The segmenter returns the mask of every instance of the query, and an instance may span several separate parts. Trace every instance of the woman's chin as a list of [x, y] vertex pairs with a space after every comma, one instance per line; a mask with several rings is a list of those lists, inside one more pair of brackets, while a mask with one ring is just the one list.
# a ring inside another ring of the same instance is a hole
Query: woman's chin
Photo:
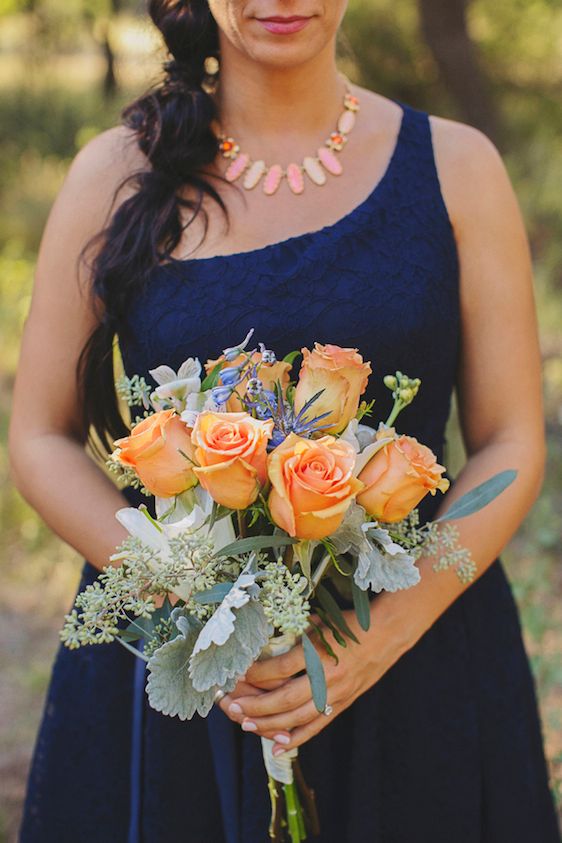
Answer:
[[304, 29], [294, 35], [277, 37], [271, 36], [266, 32], [257, 34], [247, 41], [248, 55], [256, 62], [268, 67], [280, 69], [290, 69], [304, 64], [311, 61], [325, 49], [326, 45], [324, 41], [319, 38], [311, 38], [308, 33], [308, 29]]

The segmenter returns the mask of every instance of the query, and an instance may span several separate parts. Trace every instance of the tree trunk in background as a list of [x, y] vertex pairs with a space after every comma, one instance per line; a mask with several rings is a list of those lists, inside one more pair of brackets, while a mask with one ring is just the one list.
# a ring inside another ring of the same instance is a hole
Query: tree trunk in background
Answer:
[[115, 72], [115, 57], [110, 39], [110, 24], [108, 23], [104, 28], [104, 32], [102, 40], [102, 49], [105, 60], [105, 72], [103, 82], [103, 92], [105, 100], [113, 97], [117, 90], [117, 80]]
[[471, 0], [418, 0], [422, 32], [438, 66], [442, 79], [459, 106], [463, 120], [485, 132], [498, 145], [501, 140], [500, 116], [486, 77], [479, 64], [476, 48], [469, 33], [467, 23], [467, 9]]
[[122, 7], [122, 0], [110, 0], [111, 17], [104, 24], [101, 44], [106, 66], [103, 84], [103, 93], [106, 100], [112, 97], [117, 93], [118, 84], [115, 67], [116, 63], [116, 59], [111, 40], [111, 24], [112, 18], [120, 12]]

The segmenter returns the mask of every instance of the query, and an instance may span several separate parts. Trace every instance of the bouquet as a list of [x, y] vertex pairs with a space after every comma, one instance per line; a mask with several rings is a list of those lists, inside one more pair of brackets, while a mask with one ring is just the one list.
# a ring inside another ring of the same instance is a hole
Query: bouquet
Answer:
[[[318, 711], [331, 714], [319, 648], [338, 660], [333, 646], [344, 647], [357, 640], [342, 612], [342, 600], [353, 606], [361, 629], [368, 630], [370, 622], [369, 594], [415, 587], [421, 576], [415, 563], [422, 553], [434, 557], [437, 570], [453, 566], [462, 580], [469, 583], [476, 571], [469, 552], [458, 545], [456, 528], [449, 522], [481, 509], [513, 481], [516, 472], [503, 471], [455, 502], [443, 517], [421, 525], [417, 507], [426, 494], [444, 493], [450, 485], [431, 450], [394, 426], [399, 413], [414, 400], [421, 382], [398, 371], [383, 378], [395, 401], [389, 417], [375, 426], [362, 423], [374, 408], [361, 399], [372, 371], [356, 349], [316, 343], [312, 350], [304, 348], [297, 381], [290, 379], [298, 351], [281, 360], [261, 343], [251, 348], [252, 330], [243, 341], [202, 366], [198, 359], [187, 359], [176, 372], [165, 364], [151, 371], [155, 389], [139, 376], [121, 378], [116, 387], [130, 407], [140, 409], [128, 437], [116, 441], [109, 468], [155, 501], [151, 512], [146, 505], [121, 509], [116, 516], [129, 534], [95, 582], [80, 593], [60, 635], [68, 648], [116, 641], [146, 662], [148, 702], [156, 711], [184, 720], [208, 714], [217, 698], [232, 691], [255, 660], [283, 653], [302, 641], [312, 696]], [[272, 800], [271, 839], [299, 843], [319, 830], [313, 792], [305, 785], [295, 749], [274, 758], [271, 741], [261, 738]]]

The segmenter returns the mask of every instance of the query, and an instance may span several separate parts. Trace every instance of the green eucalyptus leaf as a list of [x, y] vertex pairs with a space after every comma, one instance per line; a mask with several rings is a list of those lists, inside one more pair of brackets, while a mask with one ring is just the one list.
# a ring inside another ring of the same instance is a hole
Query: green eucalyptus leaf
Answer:
[[316, 589], [315, 593], [321, 605], [332, 621], [342, 633], [353, 640], [354, 642], [359, 643], [358, 639], [350, 628], [339, 606], [333, 596], [321, 583]]
[[335, 662], [337, 664], [339, 663], [339, 659], [337, 655], [327, 640], [322, 629], [319, 625], [312, 623], [311, 625], [320, 638], [322, 645], [328, 654]]
[[153, 637], [155, 628], [162, 622], [169, 619], [172, 611], [172, 606], [167, 595], [162, 606], [156, 609], [149, 618], [144, 618], [138, 617], [131, 621], [128, 626], [119, 632], [119, 637], [124, 640], [129, 642], [141, 639], [149, 640]]
[[211, 588], [193, 595], [194, 601], [202, 605], [221, 603], [233, 587], [234, 583], [230, 582], [226, 582], [222, 583], [218, 583]]
[[325, 610], [320, 607], [316, 607], [316, 611], [318, 615], [321, 619], [326, 627], [330, 630], [336, 641], [341, 647], [346, 648], [347, 644], [346, 640], [334, 624], [333, 624]]
[[134, 642], [140, 640], [141, 638], [145, 638], [145, 634], [141, 633], [137, 628], [130, 624], [129, 626], [123, 629], [118, 631], [117, 636], [123, 641], [130, 642]]
[[151, 617], [147, 618], [138, 617], [131, 621], [128, 626], [119, 632], [119, 637], [126, 641], [136, 641], [140, 639], [150, 639], [154, 632], [154, 628], [155, 624], [153, 620], [154, 614]]
[[318, 711], [322, 713], [326, 707], [327, 703], [327, 688], [323, 665], [316, 649], [306, 634], [302, 633], [302, 639], [307, 673], [309, 678], [314, 702]]
[[482, 509], [502, 493], [515, 480], [518, 471], [511, 469], [500, 472], [474, 488], [455, 501], [445, 514], [436, 519], [434, 523], [438, 523], [450, 520], [463, 518]]
[[359, 624], [364, 631], [369, 631], [371, 621], [370, 608], [370, 602], [367, 592], [358, 587], [354, 580], [352, 580], [351, 585], [352, 597], [355, 611]]
[[162, 622], [166, 621], [170, 618], [173, 608], [168, 596], [166, 596], [164, 601], [161, 607], [157, 608], [151, 617], [151, 619], [154, 628], [155, 627]]
[[270, 535], [268, 536], [258, 536], [239, 539], [227, 545], [215, 553], [215, 557], [236, 556], [256, 550], [261, 550], [269, 548], [278, 548], [298, 543], [298, 539], [287, 536], [278, 536]]

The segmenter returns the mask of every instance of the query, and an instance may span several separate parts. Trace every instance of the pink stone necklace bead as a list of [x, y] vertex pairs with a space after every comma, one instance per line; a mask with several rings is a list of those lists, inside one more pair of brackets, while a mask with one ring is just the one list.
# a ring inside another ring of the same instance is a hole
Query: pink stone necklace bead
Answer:
[[327, 181], [327, 175], [340, 176], [343, 172], [343, 167], [338, 155], [344, 148], [355, 125], [360, 106], [359, 98], [352, 94], [346, 79], [346, 89], [344, 99], [344, 109], [337, 122], [337, 128], [317, 151], [316, 156], [306, 156], [301, 164], [293, 162], [284, 169], [279, 163], [267, 166], [264, 160], [253, 161], [248, 154], [241, 151], [239, 145], [233, 137], [219, 134], [219, 151], [229, 163], [225, 173], [225, 179], [232, 184], [242, 177], [242, 183], [245, 190], [252, 190], [262, 182], [263, 192], [267, 197], [277, 194], [283, 180], [286, 179], [290, 191], [295, 195], [302, 195], [305, 189], [305, 174], [308, 180], [317, 186], [324, 186]]

